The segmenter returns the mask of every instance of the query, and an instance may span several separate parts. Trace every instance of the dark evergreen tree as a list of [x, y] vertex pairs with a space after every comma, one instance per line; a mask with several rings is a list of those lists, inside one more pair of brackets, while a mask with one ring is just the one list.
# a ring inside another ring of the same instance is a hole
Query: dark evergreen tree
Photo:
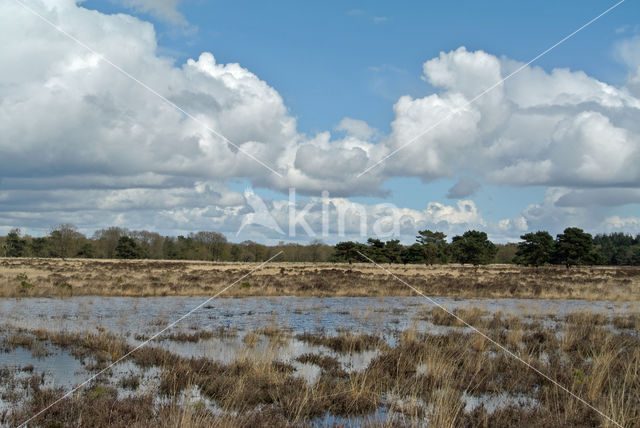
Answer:
[[115, 254], [116, 258], [123, 259], [140, 259], [144, 257], [143, 251], [137, 242], [133, 239], [127, 236], [123, 236], [119, 238], [117, 245], [115, 249]]
[[403, 249], [401, 256], [402, 263], [406, 264], [410, 263], [411, 264], [415, 264], [424, 263], [424, 256], [423, 249], [422, 245], [416, 243], [412, 245]]
[[638, 244], [637, 240], [630, 235], [622, 233], [613, 233], [609, 234], [598, 234], [593, 239], [593, 243], [596, 251], [600, 259], [600, 263], [608, 265], [632, 265], [634, 251]]
[[592, 236], [581, 229], [576, 227], [565, 228], [563, 233], [557, 235], [553, 259], [555, 264], [563, 264], [568, 268], [573, 265], [594, 264], [597, 260], [597, 256], [594, 250]]
[[424, 262], [428, 264], [435, 264], [446, 263], [448, 262], [447, 249], [448, 245], [446, 241], [446, 235], [441, 232], [435, 232], [428, 230], [422, 230], [424, 231], [419, 231], [415, 241], [422, 246]]
[[538, 232], [525, 234], [520, 237], [523, 241], [518, 244], [518, 249], [516, 254], [515, 261], [518, 264], [533, 266], [540, 266], [550, 262], [553, 255], [554, 247], [554, 239], [547, 231], [539, 231]]
[[334, 248], [334, 254], [332, 258], [333, 261], [342, 262], [362, 262], [367, 261], [358, 252], [365, 254], [366, 252], [365, 246], [362, 244], [350, 241], [338, 243]]
[[404, 247], [401, 245], [399, 240], [390, 240], [385, 242], [384, 250], [386, 258], [388, 259], [390, 263], [402, 263], [402, 254]]
[[367, 241], [367, 245], [361, 252], [369, 257], [374, 261], [378, 263], [390, 263], [391, 261], [388, 256], [385, 250], [385, 243], [379, 239], [369, 238]]
[[36, 257], [49, 257], [51, 254], [49, 238], [45, 237], [36, 237], [31, 239], [29, 246], [29, 252], [31, 256]]
[[485, 232], [472, 230], [466, 232], [461, 236], [456, 236], [452, 239], [451, 250], [454, 260], [459, 263], [464, 264], [471, 264], [475, 266], [482, 264], [488, 264], [493, 262], [498, 249], [488, 238]]

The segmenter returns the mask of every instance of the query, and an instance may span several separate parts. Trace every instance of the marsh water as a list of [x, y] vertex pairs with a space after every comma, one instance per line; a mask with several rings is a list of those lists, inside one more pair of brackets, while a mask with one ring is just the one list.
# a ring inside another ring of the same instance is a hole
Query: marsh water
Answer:
[[[433, 303], [422, 297], [341, 297], [337, 298], [299, 297], [255, 297], [251, 298], [221, 298], [209, 301], [173, 327], [177, 330], [208, 329], [227, 327], [239, 330], [252, 330], [269, 326], [290, 330], [294, 332], [314, 331], [335, 332], [343, 329], [364, 332], [383, 333], [395, 330], [402, 330], [412, 325], [420, 312], [434, 307]], [[92, 328], [103, 328], [118, 334], [131, 335], [147, 333], [158, 330], [163, 326], [178, 319], [207, 300], [201, 297], [168, 297], [146, 298], [106, 297], [75, 297], [63, 299], [37, 298], [0, 300], [0, 322], [18, 327], [85, 331]], [[611, 315], [627, 313], [638, 310], [637, 304], [626, 302], [571, 300], [508, 299], [463, 299], [436, 297], [432, 300], [452, 311], [458, 308], [478, 307], [491, 313], [500, 312], [506, 315], [516, 315], [522, 317], [551, 315], [560, 317], [578, 311], [587, 311]]]
[[[428, 299], [404, 297], [360, 298], [272, 297], [207, 299], [194, 297], [134, 298], [113, 297], [77, 297], [64, 299], [37, 298], [0, 300], [0, 338], [4, 340], [11, 330], [39, 330], [76, 332], [105, 331], [119, 335], [135, 346], [179, 319], [180, 321], [152, 342], [184, 357], [203, 357], [226, 363], [242, 358], [270, 358], [292, 364], [297, 374], [311, 384], [317, 379], [321, 371], [316, 365], [295, 361], [302, 354], [320, 353], [337, 359], [347, 372], [364, 370], [379, 350], [340, 353], [319, 345], [312, 345], [296, 338], [296, 334], [308, 332], [332, 335], [350, 332], [380, 335], [391, 347], [395, 344], [399, 334], [408, 329], [434, 334], [445, 334], [453, 330], [469, 330], [465, 327], [435, 325], [421, 315], [435, 307]], [[437, 297], [434, 301], [451, 311], [460, 308], [480, 308], [491, 314], [515, 315], [524, 320], [535, 319], [553, 326], [559, 318], [578, 311], [588, 311], [611, 316], [639, 312], [636, 304], [602, 301], [506, 299], [458, 299]], [[79, 361], [64, 349], [51, 348], [34, 355], [33, 351], [19, 346], [0, 353], [0, 368], [7, 368], [23, 374], [42, 373], [46, 386], [70, 388], [93, 375], [85, 361]], [[110, 375], [114, 383], [129, 372], [142, 378], [138, 392], [151, 388], [159, 381], [156, 368], [143, 370], [125, 361], [112, 369]], [[497, 396], [477, 397], [463, 397], [468, 411], [481, 403], [487, 408], [499, 408], [501, 404], [519, 400], [530, 406], [535, 405], [526, 397]], [[247, 351], [245, 335], [263, 329], [288, 332], [287, 337], [275, 346], [269, 337], [260, 335]], [[224, 334], [195, 341], [179, 341], [166, 337], [171, 333], [190, 333], [202, 331], [224, 331]], [[215, 404], [202, 399], [196, 391], [192, 391], [183, 399], [205, 401], [209, 408], [216, 409]], [[328, 415], [317, 423], [343, 423]], [[384, 409], [369, 417], [385, 419]], [[120, 387], [120, 393], [124, 395], [134, 393]], [[0, 398], [0, 411], [8, 405]]]

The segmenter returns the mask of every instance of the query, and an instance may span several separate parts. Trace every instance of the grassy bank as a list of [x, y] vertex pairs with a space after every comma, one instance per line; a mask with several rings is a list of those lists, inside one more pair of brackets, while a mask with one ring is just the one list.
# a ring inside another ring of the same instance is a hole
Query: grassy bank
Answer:
[[[157, 261], [135, 261], [68, 259], [0, 259], [0, 297], [58, 297], [86, 295], [107, 296], [210, 296], [250, 272], [258, 264]], [[461, 266], [387, 265], [385, 267], [410, 284], [432, 296], [538, 298], [640, 301], [640, 267], [578, 267], [570, 269], [559, 267], [528, 268], [511, 265]], [[319, 264], [270, 263], [225, 292], [225, 296], [243, 297], [248, 296], [411, 296], [413, 292], [382, 269], [370, 264]]]

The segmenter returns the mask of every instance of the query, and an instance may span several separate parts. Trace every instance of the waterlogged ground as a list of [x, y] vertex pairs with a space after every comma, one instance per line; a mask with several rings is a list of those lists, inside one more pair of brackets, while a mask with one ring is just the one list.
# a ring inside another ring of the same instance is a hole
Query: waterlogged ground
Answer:
[[[0, 424], [18, 425], [83, 381], [100, 374], [74, 395], [66, 398], [33, 421], [38, 425], [60, 422], [67, 426], [100, 424], [128, 426], [252, 426], [263, 425], [322, 426], [523, 425], [601, 426], [640, 425], [640, 306], [636, 303], [574, 300], [470, 299], [434, 298], [438, 302], [594, 406], [602, 414], [579, 401], [423, 298], [403, 297], [363, 298], [272, 297], [214, 299], [148, 344], [147, 340], [205, 300], [191, 297], [135, 298], [111, 297], [78, 297], [63, 299], [36, 298], [0, 300]], [[141, 344], [145, 345], [116, 366], [109, 365]]]
[[[432, 303], [422, 297], [394, 297], [372, 298], [363, 297], [343, 298], [256, 297], [252, 298], [219, 298], [210, 301], [174, 327], [171, 332], [206, 329], [229, 328], [241, 331], [269, 327], [290, 329], [294, 332], [321, 331], [335, 333], [339, 328], [371, 333], [387, 333], [408, 328], [417, 320], [421, 322], [421, 314], [433, 307]], [[2, 322], [29, 329], [50, 328], [72, 331], [82, 331], [94, 328], [104, 328], [114, 333], [128, 335], [158, 332], [161, 327], [174, 321], [204, 302], [207, 298], [197, 297], [162, 297], [154, 298], [90, 297], [85, 296], [64, 299], [46, 298], [0, 299], [0, 311]], [[462, 308], [479, 308], [492, 314], [496, 312], [511, 316], [547, 318], [551, 315], [562, 317], [572, 313], [584, 311], [612, 316], [640, 312], [640, 304], [633, 302], [620, 302], [569, 300], [516, 299], [463, 299], [435, 297], [434, 301], [451, 310]], [[430, 326], [425, 322], [424, 327]]]

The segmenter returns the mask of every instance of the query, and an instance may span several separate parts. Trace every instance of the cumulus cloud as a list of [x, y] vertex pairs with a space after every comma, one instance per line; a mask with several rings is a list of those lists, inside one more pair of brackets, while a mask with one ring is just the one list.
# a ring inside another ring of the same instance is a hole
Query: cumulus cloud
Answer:
[[[136, 83], [117, 72], [106, 63], [29, 15], [27, 11], [11, 3], [4, 3], [2, 16], [6, 49], [0, 49], [0, 59], [8, 65], [0, 90], [0, 126], [2, 130], [0, 168], [5, 176], [55, 176], [75, 174], [136, 175], [152, 172], [157, 174], [214, 178], [258, 175], [254, 162], [194, 121], [189, 120]], [[61, 1], [60, 6], [49, 10], [50, 17], [64, 28], [81, 32], [84, 41], [134, 75], [144, 79], [150, 85], [256, 157], [275, 165], [277, 156], [296, 137], [294, 119], [287, 116], [285, 107], [279, 94], [250, 72], [236, 64], [218, 65], [212, 54], [204, 54], [197, 60], [190, 60], [181, 68], [173, 67], [170, 60], [157, 56], [155, 34], [152, 26], [127, 15], [100, 15]], [[11, 61], [24, 46], [27, 51], [20, 61]], [[36, 70], [20, 77], [24, 68]]]
[[[315, 195], [326, 189], [334, 196], [385, 195], [380, 185], [392, 177], [409, 176], [428, 182], [444, 178], [463, 177], [447, 193], [450, 198], [469, 198], [479, 187], [478, 181], [499, 185], [550, 186], [546, 201], [526, 207], [521, 217], [493, 225], [484, 221], [473, 201], [460, 201], [453, 206], [430, 203], [424, 212], [407, 210], [404, 225], [486, 226], [518, 234], [522, 227], [570, 221], [594, 224], [594, 217], [580, 207], [636, 202], [640, 184], [640, 101], [634, 85], [638, 77], [637, 38], [620, 44], [616, 50], [631, 69], [627, 87], [614, 87], [578, 71], [529, 67], [482, 96], [473, 100], [522, 64], [481, 51], [470, 51], [462, 47], [425, 61], [422, 76], [436, 91], [425, 97], [404, 96], [396, 100], [390, 134], [384, 136], [364, 121], [345, 117], [335, 130], [345, 133], [337, 137], [327, 131], [312, 135], [301, 133], [278, 92], [241, 64], [220, 64], [210, 52], [179, 65], [159, 54], [154, 26], [126, 14], [108, 15], [82, 8], [73, 0], [42, 1], [42, 14], [198, 119], [193, 121], [91, 53], [51, 28], [14, 2], [0, 4], [0, 64], [0, 179], [1, 223], [13, 225], [22, 220], [34, 225], [46, 217], [85, 224], [128, 220], [134, 225], [155, 213], [148, 223], [175, 229], [207, 220], [211, 224], [229, 222], [247, 207], [225, 184], [236, 177], [249, 180], [254, 186], [284, 191], [293, 186], [302, 194]], [[144, 0], [121, 0], [128, 6], [178, 23], [183, 19], [177, 10], [178, 0], [151, 2]], [[398, 150], [394, 155], [360, 178], [359, 172]], [[280, 178], [244, 154], [249, 153], [278, 171]], [[219, 137], [223, 135], [242, 150]]]
[[353, 174], [361, 171], [366, 165], [366, 152], [359, 147], [349, 148], [334, 147], [330, 149], [325, 149], [313, 144], [306, 144], [299, 147], [296, 154], [295, 166], [299, 169], [304, 171], [309, 175], [324, 178], [341, 178], [348, 174], [349, 170]]
[[[424, 78], [439, 91], [423, 98], [402, 97], [395, 103], [391, 134], [374, 144], [377, 131], [365, 122], [346, 117], [337, 127], [348, 135], [338, 141], [328, 132], [309, 137], [299, 132], [279, 93], [239, 64], [219, 64], [209, 52], [178, 67], [158, 55], [153, 26], [126, 15], [105, 15], [78, 8], [72, 0], [61, 0], [47, 12], [56, 23], [77, 33], [90, 45], [135, 76], [141, 76], [152, 87], [240, 147], [241, 152], [117, 72], [96, 56], [29, 16], [28, 12], [10, 3], [3, 4], [4, 42], [0, 57], [8, 66], [3, 76], [0, 128], [6, 131], [1, 143], [4, 155], [0, 163], [6, 176], [55, 176], [75, 174], [134, 176], [146, 174], [224, 179], [241, 176], [253, 180], [255, 184], [283, 190], [293, 185], [310, 193], [322, 188], [345, 195], [380, 194], [379, 185], [390, 176], [416, 176], [427, 182], [470, 172], [495, 184], [603, 186], [636, 186], [640, 180], [640, 170], [630, 167], [640, 159], [637, 123], [624, 118], [638, 112], [640, 102], [629, 94], [575, 71], [528, 69], [469, 104], [472, 99], [497, 82], [518, 64], [481, 51], [471, 52], [462, 47], [425, 62]], [[400, 148], [395, 155], [359, 179], [353, 180], [364, 168]], [[282, 173], [281, 179], [242, 153], [247, 152]], [[404, 145], [422, 133], [411, 145]]]
[[336, 130], [345, 132], [349, 135], [362, 140], [370, 140], [378, 135], [378, 130], [372, 127], [366, 122], [362, 120], [359, 120], [346, 117], [340, 122], [336, 128]]
[[546, 190], [544, 200], [539, 203], [534, 203], [529, 205], [522, 211], [520, 215], [533, 230], [549, 230], [555, 232], [562, 230], [569, 225], [581, 225], [584, 227], [594, 227], [598, 215], [592, 209], [590, 212], [582, 207], [566, 207], [560, 206], [556, 203], [570, 191], [568, 188], [552, 187]]
[[521, 234], [527, 231], [547, 230], [556, 235], [568, 227], [577, 226], [592, 234], [616, 232], [622, 232], [635, 234], [640, 233], [640, 218], [636, 216], [622, 216], [611, 213], [611, 206], [622, 200], [628, 202], [627, 195], [620, 193], [611, 196], [611, 203], [607, 203], [604, 193], [611, 192], [611, 189], [607, 189], [601, 194], [593, 190], [584, 190], [584, 194], [576, 195], [579, 191], [570, 188], [552, 187], [547, 189], [543, 201], [528, 205], [518, 216], [501, 220], [494, 224], [489, 221], [487, 229], [490, 236], [502, 241], [510, 241], [516, 239]]
[[513, 236], [513, 232], [523, 232], [528, 230], [528, 224], [526, 219], [522, 215], [512, 219], [503, 219], [498, 222], [498, 228], [502, 230], [508, 236]]
[[624, 230], [628, 232], [632, 232], [637, 234], [640, 233], [640, 217], [628, 217], [612, 216], [605, 219], [603, 223], [603, 230], [607, 232], [616, 232], [622, 230]]
[[637, 120], [630, 119], [640, 113], [640, 101], [624, 90], [613, 87], [588, 76], [584, 73], [560, 69], [548, 72], [536, 67], [527, 67], [520, 73], [478, 98], [485, 89], [493, 86], [520, 65], [508, 59], [501, 59], [481, 51], [472, 52], [459, 48], [426, 62], [424, 66], [425, 80], [438, 89], [438, 93], [419, 99], [403, 97], [394, 106], [393, 131], [384, 144], [376, 148], [380, 158], [398, 148], [403, 148], [384, 164], [388, 174], [414, 175], [426, 181], [453, 176], [460, 172], [470, 171], [494, 184], [509, 185], [590, 186], [640, 186], [640, 169], [631, 167], [640, 159], [640, 131]]

